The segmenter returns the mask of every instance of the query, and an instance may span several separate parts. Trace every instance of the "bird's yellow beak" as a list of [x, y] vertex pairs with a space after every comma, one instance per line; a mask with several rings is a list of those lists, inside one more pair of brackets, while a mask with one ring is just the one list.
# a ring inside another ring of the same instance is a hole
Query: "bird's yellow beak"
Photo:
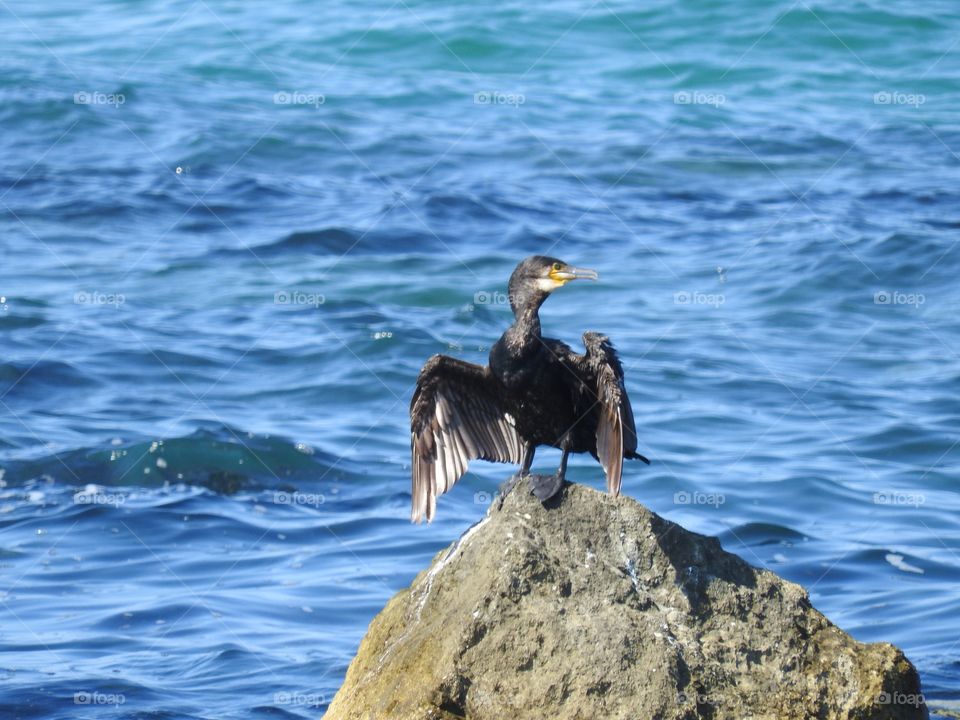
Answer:
[[552, 269], [549, 274], [551, 279], [562, 285], [571, 280], [582, 279], [598, 280], [599, 276], [597, 272], [591, 269], [581, 268], [568, 266], [564, 266], [559, 269]]

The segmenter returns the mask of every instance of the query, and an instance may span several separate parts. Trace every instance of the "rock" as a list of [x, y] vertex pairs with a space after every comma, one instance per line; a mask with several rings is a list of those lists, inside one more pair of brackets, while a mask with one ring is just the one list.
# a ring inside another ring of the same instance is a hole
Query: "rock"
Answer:
[[695, 534], [656, 515], [628, 497], [615, 498], [581, 485], [568, 485], [544, 507], [520, 484], [503, 503], [441, 554], [374, 619], [325, 718], [329, 720], [490, 720], [545, 718], [553, 720], [626, 719], [848, 719], [927, 718], [917, 672], [901, 652], [890, 644], [861, 644], [842, 631], [812, 607], [805, 590], [722, 550], [717, 539]]

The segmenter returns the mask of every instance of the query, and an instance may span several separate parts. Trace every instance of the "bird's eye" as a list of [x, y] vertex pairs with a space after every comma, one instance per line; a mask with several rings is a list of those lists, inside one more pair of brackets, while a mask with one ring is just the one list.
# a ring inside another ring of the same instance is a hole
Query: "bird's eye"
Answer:
[[553, 264], [552, 269], [554, 271], [558, 272], [563, 269], [561, 268], [563, 267], [562, 263], [558, 262]]

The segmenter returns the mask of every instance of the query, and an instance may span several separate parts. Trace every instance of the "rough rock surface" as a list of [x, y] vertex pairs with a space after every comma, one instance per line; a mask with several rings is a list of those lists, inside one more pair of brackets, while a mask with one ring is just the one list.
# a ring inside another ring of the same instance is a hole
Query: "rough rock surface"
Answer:
[[898, 649], [888, 644], [860, 644], [814, 610], [804, 589], [722, 550], [716, 539], [692, 533], [625, 497], [615, 498], [581, 485], [569, 485], [544, 508], [521, 484], [487, 517], [446, 550], [374, 619], [326, 716], [327, 720], [404, 720], [615, 719], [870, 719], [927, 717], [916, 670]]

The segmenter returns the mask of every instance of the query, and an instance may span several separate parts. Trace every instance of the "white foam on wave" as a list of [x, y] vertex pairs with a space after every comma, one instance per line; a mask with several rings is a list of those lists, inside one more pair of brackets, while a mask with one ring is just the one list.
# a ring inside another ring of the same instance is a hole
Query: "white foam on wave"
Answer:
[[924, 570], [916, 566], [910, 564], [906, 562], [903, 555], [892, 553], [887, 553], [885, 558], [892, 566], [901, 571], [919, 574], [924, 574]]

